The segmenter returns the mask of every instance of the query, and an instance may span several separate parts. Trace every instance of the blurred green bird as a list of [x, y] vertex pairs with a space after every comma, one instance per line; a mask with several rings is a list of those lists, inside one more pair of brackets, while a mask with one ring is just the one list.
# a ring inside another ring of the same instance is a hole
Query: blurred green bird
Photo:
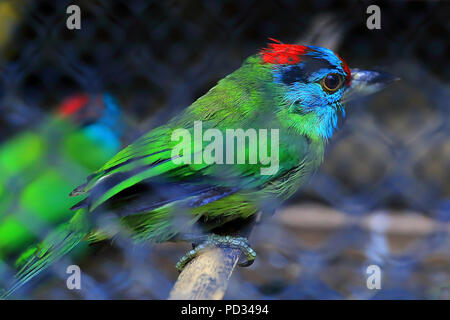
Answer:
[[36, 127], [16, 135], [0, 146], [0, 260], [5, 261], [22, 251], [34, 242], [40, 239], [57, 224], [70, 218], [74, 214], [68, 209], [76, 203], [75, 199], [67, 197], [74, 184], [80, 183], [80, 178], [99, 167], [120, 149], [124, 127], [117, 102], [110, 94], [96, 95], [79, 94], [67, 98], [61, 105], [57, 114]]
[[[395, 77], [376, 72], [358, 70], [352, 73], [344, 60], [327, 48], [284, 44], [277, 42], [248, 58], [241, 67], [223, 79], [214, 87], [169, 122], [146, 133], [107, 162], [71, 193], [72, 196], [85, 195], [84, 199], [72, 208], [77, 210], [71, 219], [54, 231], [40, 244], [27, 251], [20, 259], [21, 268], [17, 276], [17, 282], [7, 294], [29, 280], [84, 240], [94, 242], [122, 235], [132, 238], [137, 243], [148, 242], [152, 243], [183, 240], [192, 242], [197, 246], [179, 261], [177, 268], [181, 268], [205, 248], [213, 246], [227, 246], [241, 249], [248, 260], [242, 265], [249, 265], [256, 256], [245, 238], [232, 237], [225, 231], [227, 226], [234, 223], [243, 224], [260, 212], [270, 212], [297, 191], [322, 163], [326, 143], [336, 130], [339, 116], [345, 116], [345, 108], [341, 102], [357, 92], [364, 94], [379, 90]], [[261, 129], [270, 133], [265, 142], [257, 135], [258, 152], [270, 150], [270, 159], [276, 164], [268, 172], [268, 161], [249, 161], [254, 155], [254, 145], [244, 143], [240, 151], [238, 141], [250, 141], [250, 132], [262, 133]], [[229, 150], [226, 143], [219, 144], [220, 137], [226, 137], [230, 131], [241, 132], [231, 138], [237, 143]], [[205, 132], [213, 133], [208, 138], [195, 131], [200, 127]], [[226, 161], [221, 161], [220, 154], [226, 157]]]

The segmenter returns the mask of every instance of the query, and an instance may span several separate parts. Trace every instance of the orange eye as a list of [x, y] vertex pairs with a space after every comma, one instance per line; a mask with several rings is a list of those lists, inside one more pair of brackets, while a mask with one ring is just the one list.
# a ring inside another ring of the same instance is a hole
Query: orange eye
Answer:
[[329, 93], [332, 93], [336, 91], [341, 87], [343, 83], [343, 79], [341, 75], [334, 73], [330, 73], [321, 80], [321, 85], [324, 90]]

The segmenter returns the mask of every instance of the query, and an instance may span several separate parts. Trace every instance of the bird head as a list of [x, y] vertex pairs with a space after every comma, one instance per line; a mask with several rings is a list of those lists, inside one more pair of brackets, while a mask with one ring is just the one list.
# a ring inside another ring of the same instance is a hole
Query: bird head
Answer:
[[344, 60], [331, 50], [323, 47], [286, 44], [273, 40], [277, 43], [270, 43], [267, 48], [262, 49], [259, 54], [263, 64], [270, 67], [273, 77], [273, 82], [282, 88], [283, 96], [290, 114], [298, 116], [296, 120], [305, 120], [313, 124], [309, 130], [325, 139], [330, 138], [337, 126], [339, 113], [345, 117], [345, 108], [343, 103], [357, 97], [379, 91], [396, 78], [388, 74], [356, 69], [352, 71]]
[[79, 94], [71, 96], [63, 101], [57, 112], [58, 116], [69, 122], [88, 136], [101, 145], [115, 152], [119, 150], [121, 144], [120, 139], [123, 134], [124, 126], [119, 105], [114, 97], [106, 93], [104, 94]]

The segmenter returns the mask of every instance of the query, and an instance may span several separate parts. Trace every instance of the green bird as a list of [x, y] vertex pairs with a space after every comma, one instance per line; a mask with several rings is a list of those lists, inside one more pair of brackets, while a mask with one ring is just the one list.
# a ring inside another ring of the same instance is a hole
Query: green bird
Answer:
[[50, 116], [42, 117], [41, 121], [25, 131], [18, 133], [0, 145], [0, 274], [12, 258], [21, 252], [34, 242], [38, 241], [55, 226], [71, 218], [73, 213], [68, 209], [78, 201], [67, 196], [74, 185], [83, 181], [82, 176], [88, 174], [100, 166], [112, 156], [120, 150], [122, 137], [125, 126], [116, 100], [109, 94], [98, 95], [76, 94], [65, 99], [58, 108], [58, 112]]
[[269, 45], [256, 54], [247, 58], [241, 67], [229, 75], [169, 122], [146, 133], [117, 154], [89, 177], [85, 183], [72, 191], [71, 196], [85, 196], [73, 209], [77, 210], [71, 219], [49, 235], [42, 243], [27, 250], [19, 260], [20, 267], [16, 284], [5, 294], [7, 295], [39, 273], [82, 241], [95, 242], [121, 235], [131, 238], [137, 243], [147, 242], [154, 243], [185, 240], [193, 243], [197, 246], [179, 261], [176, 267], [180, 270], [195, 256], [210, 246], [226, 246], [241, 249], [248, 260], [241, 265], [249, 265], [256, 257], [246, 238], [230, 236], [226, 231], [229, 224], [244, 224], [260, 212], [270, 212], [294, 194], [308, 179], [323, 161], [325, 146], [336, 130], [339, 116], [346, 116], [343, 101], [357, 93], [366, 94], [379, 90], [395, 78], [380, 72], [356, 70], [352, 72], [344, 60], [327, 48], [285, 44], [277, 42]]

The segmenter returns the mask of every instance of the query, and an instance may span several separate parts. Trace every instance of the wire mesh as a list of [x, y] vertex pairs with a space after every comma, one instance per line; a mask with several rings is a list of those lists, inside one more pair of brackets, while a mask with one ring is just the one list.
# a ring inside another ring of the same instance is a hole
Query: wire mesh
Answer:
[[[6, 141], [19, 132], [35, 126], [39, 115], [51, 112], [66, 96], [79, 92], [97, 93], [109, 92], [116, 96], [126, 114], [141, 121], [136, 134], [164, 122], [205, 93], [219, 80], [240, 66], [243, 60], [264, 46], [270, 36], [288, 43], [302, 41], [313, 42], [328, 40], [351, 67], [383, 69], [403, 79], [376, 95], [353, 102], [348, 106], [347, 119], [328, 147], [322, 168], [314, 177], [275, 217], [255, 229], [251, 241], [259, 255], [253, 268], [235, 271], [226, 298], [232, 299], [283, 298], [287, 299], [382, 298], [436, 298], [450, 282], [449, 224], [450, 220], [450, 162], [449, 85], [448, 6], [439, 2], [387, 2], [381, 5], [382, 30], [367, 30], [366, 25], [368, 2], [314, 1], [204, 1], [112, 1], [108, 0], [76, 1], [82, 11], [82, 30], [67, 30], [66, 25], [66, 7], [74, 1], [39, 1], [21, 3], [13, 17], [16, 23], [8, 39], [3, 42], [0, 60], [0, 107], [2, 111], [0, 141]], [[72, 262], [67, 258], [54, 266], [49, 274], [23, 292], [22, 296], [34, 298], [100, 299], [119, 298], [166, 298], [177, 276], [174, 264], [189, 246], [171, 244], [135, 247], [122, 239], [112, 243], [96, 245], [92, 253], [77, 261], [83, 270], [83, 291], [69, 291], [65, 286], [65, 267]], [[383, 290], [368, 290], [366, 286], [366, 266], [378, 264], [383, 269]], [[337, 27], [331, 31], [314, 23], [324, 15], [326, 23]], [[318, 218], [317, 223], [308, 223], [310, 215]], [[11, 275], [12, 270], [5, 266], [5, 275]]]

